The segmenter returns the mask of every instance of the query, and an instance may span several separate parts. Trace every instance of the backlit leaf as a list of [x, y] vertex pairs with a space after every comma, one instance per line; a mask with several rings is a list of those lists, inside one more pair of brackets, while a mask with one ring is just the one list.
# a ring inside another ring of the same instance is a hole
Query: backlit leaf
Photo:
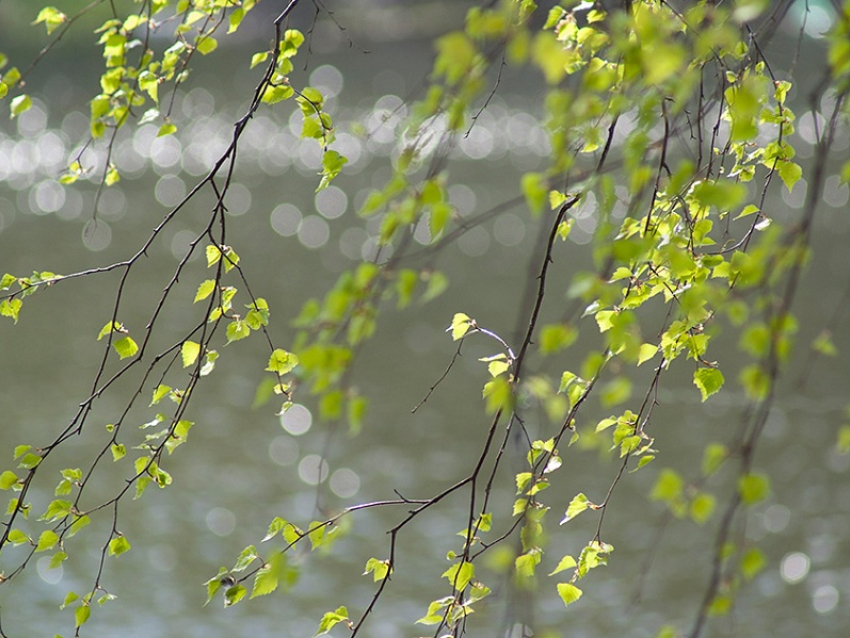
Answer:
[[131, 357], [137, 353], [139, 348], [135, 341], [130, 336], [125, 336], [113, 342], [113, 346], [121, 359]]
[[270, 358], [266, 370], [281, 375], [286, 374], [292, 370], [298, 365], [299, 361], [298, 356], [279, 348], [274, 350]]
[[700, 368], [694, 372], [694, 376], [693, 381], [700, 391], [703, 403], [709, 397], [719, 391], [724, 382], [724, 377], [720, 370], [716, 368]]
[[770, 492], [770, 484], [769, 479], [764, 474], [753, 473], [742, 477], [739, 481], [738, 489], [742, 500], [745, 505], [753, 505], [767, 498]]
[[561, 525], [573, 519], [592, 505], [584, 493], [580, 493], [574, 497], [569, 504], [564, 517], [560, 522]]
[[338, 623], [343, 622], [348, 623], [348, 612], [346, 607], [342, 606], [333, 611], [325, 613], [320, 622], [319, 627], [315, 635], [317, 636], [326, 634]]
[[123, 536], [117, 536], [110, 541], [108, 547], [108, 553], [112, 556], [118, 556], [130, 550], [130, 542]]
[[570, 583], [559, 583], [557, 586], [557, 590], [566, 607], [567, 606], [578, 601], [582, 594], [582, 591], [574, 585]]
[[449, 329], [451, 332], [453, 340], [457, 341], [463, 337], [473, 325], [473, 321], [469, 316], [464, 313], [455, 313]]
[[188, 367], [194, 364], [197, 360], [200, 353], [200, 344], [190, 341], [185, 341], [181, 347], [181, 353], [183, 368]]

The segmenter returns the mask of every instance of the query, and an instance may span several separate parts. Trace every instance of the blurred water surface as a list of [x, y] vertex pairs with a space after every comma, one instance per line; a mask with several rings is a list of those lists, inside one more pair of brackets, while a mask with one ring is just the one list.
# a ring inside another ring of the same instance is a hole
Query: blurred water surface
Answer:
[[[446, 271], [454, 287], [435, 303], [388, 313], [356, 367], [360, 388], [372, 403], [362, 435], [329, 434], [307, 395], [281, 420], [270, 407], [250, 409], [268, 352], [258, 338], [222, 348], [222, 361], [193, 397], [191, 440], [168, 461], [175, 485], [122, 507], [120, 527], [134, 546], [131, 552], [108, 562], [106, 585], [119, 599], [95, 611], [86, 636], [312, 636], [323, 613], [342, 604], [360, 611], [372, 596], [371, 578], [360, 575], [367, 558], [387, 556], [386, 530], [404, 516], [402, 509], [367, 512], [351, 516], [352, 530], [327, 557], [298, 556], [303, 574], [294, 588], [223, 610], [219, 599], [205, 609], [202, 583], [262, 536], [274, 515], [305, 524], [326, 511], [395, 494], [422, 499], [468, 474], [487, 425], [479, 400], [484, 371], [476, 359], [493, 353], [492, 344], [472, 340], [452, 376], [414, 416], [410, 412], [445, 368], [455, 348], [444, 331], [454, 311], [464, 311], [506, 338], [513, 336], [539, 226], [519, 202], [470, 230], [433, 262], [413, 262]], [[295, 331], [289, 327], [306, 298], [323, 294], [345, 267], [375, 256], [374, 225], [355, 216], [368, 190], [386, 182], [400, 125], [430, 63], [429, 42], [414, 36], [367, 47], [316, 48], [292, 82], [320, 87], [340, 130], [336, 148], [351, 160], [333, 187], [315, 195], [320, 158], [315, 142], [299, 140], [300, 115], [290, 107], [260, 110], [243, 137], [230, 195], [228, 241], [239, 253], [255, 294], [269, 299], [275, 342], [285, 348]], [[226, 146], [257, 74], [245, 72], [250, 53], [238, 50], [201, 69], [174, 100], [178, 135], [157, 139], [155, 125], [135, 126], [117, 145], [114, 159], [125, 178], [102, 194], [93, 220], [95, 186], [86, 180], [62, 189], [55, 181], [89, 128], [82, 102], [99, 65], [43, 75], [44, 96], [32, 110], [0, 129], [0, 271], [23, 275], [37, 269], [68, 273], [125, 259], [139, 248], [153, 225], [193, 187]], [[733, 617], [715, 623], [709, 635], [838, 635], [850, 624], [849, 459], [833, 450], [850, 384], [845, 360], [835, 357], [808, 369], [806, 345], [838, 307], [837, 326], [847, 325], [848, 186], [829, 176], [815, 239], [815, 255], [798, 302], [801, 346], [766, 430], [757, 465], [774, 479], [771, 499], [746, 514], [746, 534], [766, 552], [770, 564], [744, 591]], [[645, 498], [659, 467], [698, 465], [703, 444], [730, 436], [746, 404], [732, 384], [703, 407], [694, 388], [685, 383], [665, 388], [654, 420], [661, 451], [657, 465], [622, 483], [606, 523], [607, 541], [615, 546], [610, 571], [592, 574], [581, 603], [567, 610], [549, 591], [537, 617], [572, 636], [651, 635], [662, 623], [690, 620], [707, 577], [712, 528], [673, 521], [656, 549], [648, 577], [643, 574], [663, 511]], [[15, 444], [47, 442], [64, 426], [87, 395], [101, 355], [93, 340], [110, 315], [118, 276], [109, 274], [66, 282], [29, 298], [18, 325], [0, 322], [0, 453], [6, 465]], [[509, 78], [452, 153], [450, 200], [464, 219], [516, 198], [521, 173], [543, 167], [550, 148], [539, 122], [539, 97], [528, 92], [527, 78]], [[378, 637], [413, 635], [428, 601], [446, 594], [438, 587], [452, 530], [463, 527], [465, 500], [427, 515], [399, 537], [397, 572], [366, 634]], [[85, 591], [109, 521], [95, 521], [62, 569], [50, 569], [40, 557], [10, 586], [0, 587], [0, 617], [10, 636], [70, 632], [71, 613], [56, 608], [68, 589]], [[139, 332], [174, 269], [206, 222], [212, 197], [199, 197], [154, 241], [123, 305], [122, 320]], [[579, 491], [603, 494], [616, 470], [579, 446], [564, 454], [566, 481], [546, 498], [557, 504]], [[596, 223], [591, 204], [578, 211], [569, 249], [557, 255], [551, 298], [562, 297], [571, 270], [586, 267]], [[579, 551], [596, 526], [589, 515], [549, 539], [552, 556]], [[126, 401], [119, 388], [101, 399], [90, 424], [113, 422]], [[803, 182], [792, 192], [772, 195], [777, 219], [790, 219], [803, 204]], [[469, 626], [470, 636], [492, 636], [504, 617], [497, 605]], [[202, 257], [191, 262], [179, 293], [188, 305], [206, 269]], [[812, 155], [814, 117], [802, 115], [794, 141], [803, 159]], [[162, 343], [179, 338], [183, 306], [167, 306]], [[97, 433], [70, 442], [62, 467], [77, 463], [70, 454], [88, 455]], [[496, 503], [512, 503], [512, 478], [505, 473]], [[107, 469], [89, 496], [112, 494]], [[36, 511], [53, 497], [45, 489], [29, 493]], [[846, 329], [833, 334], [841, 352], [850, 347]], [[835, 148], [848, 154], [848, 132], [843, 130]], [[354, 134], [350, 122], [363, 122], [369, 138]], [[415, 237], [425, 246], [429, 239], [425, 224]]]

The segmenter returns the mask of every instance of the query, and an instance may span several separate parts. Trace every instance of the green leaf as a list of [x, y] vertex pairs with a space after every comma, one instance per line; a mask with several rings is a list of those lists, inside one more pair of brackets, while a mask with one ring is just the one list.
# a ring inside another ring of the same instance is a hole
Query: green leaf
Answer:
[[21, 459], [18, 466], [20, 468], [30, 470], [38, 466], [42, 462], [43, 457], [37, 454], [33, 453], [26, 453]]
[[347, 608], [345, 606], [341, 606], [334, 611], [325, 613], [319, 625], [319, 627], [315, 635], [316, 636], [327, 634], [336, 624], [343, 622], [350, 625], [349, 621]]
[[517, 576], [523, 578], [531, 578], [535, 575], [536, 567], [542, 560], [542, 551], [537, 548], [532, 548], [526, 553], [519, 556], [515, 559], [515, 568]]
[[239, 572], [243, 571], [255, 561], [258, 557], [256, 549], [254, 545], [248, 545], [241, 553], [232, 571], [235, 572]]
[[680, 475], [675, 471], [666, 467], [660, 472], [655, 484], [650, 494], [650, 499], [670, 502], [678, 498], [682, 495], [684, 488], [684, 482]]
[[[195, 295], [193, 303], [197, 303], [197, 302], [207, 298], [214, 292], [216, 285], [216, 281], [212, 279], [207, 279], [200, 284]], [[209, 245], [206, 249], [210, 249]]]
[[279, 517], [275, 517], [269, 527], [266, 536], [262, 540], [263, 543], [269, 540], [279, 533], [287, 524], [287, 521]]
[[308, 529], [310, 530], [308, 535], [311, 545], [311, 551], [317, 549], [326, 543], [326, 532], [327, 526], [318, 521], [312, 521]]
[[200, 352], [200, 344], [190, 341], [185, 341], [181, 347], [181, 354], [183, 366], [185, 368], [194, 364], [198, 359]]
[[521, 181], [523, 193], [525, 195], [526, 203], [533, 214], [537, 214], [541, 213], [547, 200], [547, 183], [544, 175], [539, 173], [528, 173], [523, 176]]
[[580, 493], [574, 497], [569, 504], [564, 517], [560, 522], [561, 525], [571, 520], [593, 505], [583, 493]]
[[715, 207], [721, 212], [725, 212], [734, 208], [743, 201], [747, 194], [747, 188], [742, 184], [727, 180], [719, 181], [702, 181], [695, 185], [692, 190], [692, 195], [701, 205]]
[[13, 472], [8, 470], [0, 474], [0, 490], [7, 490], [14, 486], [18, 484], [18, 479], [17, 475]]
[[691, 502], [690, 507], [690, 514], [692, 519], [697, 523], [702, 525], [710, 518], [714, 511], [716, 503], [715, 497], [709, 493], [703, 492], [695, 497]]
[[275, 552], [268, 561], [256, 574], [254, 584], [250, 598], [266, 595], [272, 593], [278, 588], [280, 567], [284, 556], [281, 552]]
[[708, 476], [714, 473], [728, 457], [728, 452], [725, 446], [717, 443], [713, 443], [708, 445], [705, 449], [702, 462], [702, 472], [704, 476]]
[[703, 403], [709, 397], [719, 391], [724, 382], [724, 377], [720, 370], [716, 368], [700, 368], [694, 372], [693, 383], [697, 386], [700, 391]]
[[485, 409], [488, 414], [493, 414], [500, 410], [508, 410], [512, 407], [514, 398], [512, 384], [504, 377], [497, 377], [485, 384], [482, 395], [485, 399]]
[[296, 355], [279, 348], [274, 350], [269, 360], [266, 370], [281, 375], [287, 374], [299, 364], [299, 360]]
[[177, 131], [176, 125], [170, 122], [166, 122], [158, 129], [157, 137], [163, 137], [171, 135]]
[[250, 68], [253, 68], [259, 64], [263, 63], [268, 59], [269, 53], [268, 51], [258, 53], [254, 54], [251, 59]]
[[41, 533], [35, 549], [35, 553], [46, 551], [51, 549], [55, 546], [59, 539], [58, 535], [51, 530], [46, 530]]
[[49, 569], [55, 569], [61, 566], [64, 561], [69, 557], [64, 551], [59, 551], [51, 557], [49, 564]]
[[12, 99], [10, 104], [11, 116], [13, 118], [25, 112], [31, 108], [32, 104], [31, 98], [26, 94], [20, 95]]
[[841, 454], [846, 454], [850, 453], [850, 425], [843, 425], [839, 430], [836, 443], [837, 452]]
[[14, 323], [17, 323], [20, 310], [22, 306], [22, 301], [16, 297], [11, 299], [5, 299], [0, 302], [0, 315], [12, 318]]
[[222, 253], [221, 249], [217, 246], [213, 245], [208, 245], [205, 250], [206, 258], [208, 267], [211, 267], [215, 264], [221, 259]]
[[426, 290], [420, 299], [420, 303], [426, 303], [434, 299], [443, 293], [448, 287], [448, 279], [443, 273], [435, 271], [431, 272], [421, 273], [422, 280], [427, 282], [427, 286]]
[[577, 565], [576, 561], [571, 555], [566, 555], [560, 560], [556, 569], [548, 575], [551, 576], [566, 570], [570, 569], [574, 569]]
[[91, 518], [87, 515], [83, 515], [81, 516], [77, 516], [72, 524], [69, 529], [67, 537], [72, 537], [85, 527], [91, 523]]
[[473, 564], [467, 561], [463, 561], [454, 564], [447, 570], [443, 573], [441, 577], [446, 578], [457, 591], [462, 591], [473, 577], [475, 572], [475, 568]]
[[181, 418], [174, 426], [173, 432], [165, 442], [165, 446], [169, 454], [173, 453], [174, 449], [186, 441], [190, 430], [195, 423]]
[[832, 340], [830, 331], [823, 329], [812, 342], [812, 348], [823, 355], [832, 357], [837, 356], [838, 351]]
[[734, 218], [737, 219], [751, 215], [755, 213], [759, 213], [760, 211], [759, 207], [755, 205], [750, 204], [750, 205], [745, 206], [743, 210]]
[[218, 47], [218, 43], [215, 38], [205, 35], [201, 35], [196, 38], [195, 45], [197, 51], [204, 55], [211, 53]]
[[16, 529], [12, 529], [8, 534], [8, 541], [14, 545], [19, 545], [30, 542], [29, 537], [25, 533], [20, 530]]
[[578, 601], [582, 594], [582, 590], [570, 583], [559, 583], [557, 586], [557, 590], [566, 607], [567, 606]]
[[44, 22], [46, 27], [46, 30], [48, 35], [52, 33], [67, 20], [67, 16], [63, 13], [54, 7], [49, 6], [47, 7], [43, 7], [39, 12], [36, 19], [32, 24], [34, 25]]
[[113, 342], [113, 346], [121, 359], [131, 357], [137, 353], [139, 348], [135, 341], [130, 336], [125, 336]]
[[225, 591], [225, 607], [231, 606], [237, 603], [243, 599], [247, 593], [247, 589], [241, 585], [236, 585], [229, 588]]
[[367, 562], [363, 575], [367, 575], [371, 572], [373, 576], [373, 581], [377, 582], [385, 579], [390, 571], [389, 560], [382, 560], [375, 558], [370, 558]]
[[326, 150], [322, 157], [322, 166], [323, 168], [321, 180], [315, 191], [317, 192], [321, 191], [328, 187], [333, 179], [337, 176], [348, 161], [348, 159], [336, 151], [332, 150]]
[[587, 572], [599, 566], [607, 565], [608, 558], [607, 555], [614, 550], [613, 546], [607, 543], [596, 541], [591, 541], [581, 552], [578, 562], [577, 573], [580, 578], [585, 576]]
[[578, 335], [578, 331], [570, 325], [564, 324], [554, 324], [544, 326], [540, 335], [540, 352], [545, 355], [558, 352], [570, 346], [576, 339]]
[[245, 10], [240, 7], [233, 10], [228, 19], [229, 27], [227, 33], [229, 34], [237, 30], [243, 19], [245, 14]]
[[749, 506], [757, 503], [767, 498], [770, 492], [770, 483], [767, 476], [759, 473], [752, 473], [740, 478], [738, 486], [739, 493], [744, 504]]
[[118, 556], [129, 550], [131, 546], [128, 540], [123, 536], [117, 536], [110, 541], [108, 545], [108, 553], [112, 556]]
[[91, 610], [88, 604], [83, 604], [75, 610], [75, 626], [78, 628], [84, 624], [89, 618], [91, 614]]
[[643, 343], [640, 347], [638, 351], [638, 355], [637, 364], [638, 366], [653, 358], [657, 353], [659, 349], [656, 345], [647, 343]]
[[110, 449], [114, 461], [118, 461], [126, 455], [126, 448], [124, 444], [112, 444]]
[[784, 161], [779, 161], [777, 169], [779, 174], [789, 192], [793, 191], [794, 185], [802, 178], [802, 168], [797, 164], [788, 160]]
[[757, 547], [751, 547], [742, 555], [740, 562], [740, 569], [742, 574], [746, 580], [751, 580], [759, 573], [763, 570], [767, 563], [765, 556]]
[[250, 336], [250, 328], [245, 321], [239, 319], [235, 319], [227, 326], [226, 335], [228, 343], [241, 340]]
[[473, 320], [464, 313], [455, 313], [449, 329], [446, 331], [451, 331], [452, 339], [456, 341], [464, 337], [465, 334], [475, 325]]
[[150, 406], [156, 405], [167, 395], [171, 392], [172, 388], [166, 385], [160, 384], [154, 391], [152, 396], [152, 400]]

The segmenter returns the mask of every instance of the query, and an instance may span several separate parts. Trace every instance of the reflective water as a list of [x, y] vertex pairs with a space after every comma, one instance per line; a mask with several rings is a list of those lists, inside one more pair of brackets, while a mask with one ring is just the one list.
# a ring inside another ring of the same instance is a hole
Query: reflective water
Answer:
[[[343, 604], [361, 611], [374, 591], [361, 570], [367, 559], [388, 554], [386, 530], [404, 516], [404, 508], [354, 514], [351, 531], [327, 557], [298, 556], [303, 574], [294, 589], [223, 610], [219, 600], [204, 610], [202, 582], [233, 561], [244, 546], [261, 540], [271, 519], [279, 515], [305, 525], [320, 514], [357, 502], [394, 498], [393, 489], [410, 498], [425, 497], [466, 475], [487, 424], [479, 405], [482, 370], [476, 359], [493, 353], [490, 344], [472, 341], [452, 375], [416, 415], [410, 413], [444, 369], [455, 348], [443, 331], [454, 311], [463, 310], [502, 335], [513, 335], [528, 262], [540, 228], [518, 204], [467, 233], [436, 262], [457, 287], [434, 304], [390, 313], [356, 367], [362, 390], [372, 401], [364, 433], [352, 440], [317, 421], [308, 396], [281, 421], [270, 408], [250, 409], [267, 354], [261, 343], [242, 342], [222, 349], [222, 362], [193, 399], [191, 440], [169, 460], [175, 485], [123, 507], [119, 527], [133, 544], [132, 552], [107, 562], [106, 587], [119, 598], [95, 610], [86, 635], [312, 636], [322, 613]], [[848, 196], [848, 186], [828, 177], [813, 259], [800, 299], [801, 346], [762, 441], [757, 464], [774, 479], [772, 497], [746, 516], [746, 535], [764, 549], [770, 564], [743, 592], [736, 613], [712, 626], [717, 635], [839, 635], [850, 623], [850, 552], [846, 531], [850, 526], [849, 458], [833, 450], [850, 380], [844, 359], [820, 360], [809, 369], [806, 344], [831, 317], [838, 350], [847, 352]], [[334, 187], [314, 195], [319, 158], [315, 144], [299, 141], [300, 116], [283, 109], [258, 115], [243, 138], [229, 206], [228, 240], [240, 253], [253, 288], [271, 304], [274, 338], [284, 346], [303, 299], [324, 293], [344, 266], [374, 255], [373, 226], [353, 216], [369, 188], [384, 184], [395, 145], [394, 124], [403, 120], [420, 50], [412, 48], [374, 50], [367, 63], [385, 70], [364, 74], [365, 61], [355, 56], [317, 57], [305, 77], [329, 94], [328, 109], [342, 125], [338, 145], [351, 161]], [[117, 146], [115, 159], [126, 178], [99, 199], [97, 224], [90, 221], [96, 192], [90, 181], [59, 189], [54, 180], [89, 125], [85, 114], [58, 112], [41, 102], [0, 136], [0, 271], [23, 274], [35, 269], [66, 273], [111, 263], [137, 250], [150, 229], [193, 185], [227, 144], [241, 106], [202, 87], [177, 96], [176, 107], [187, 123], [175, 137], [156, 138], [156, 128], [145, 124]], [[729, 438], [745, 405], [732, 386], [704, 407], [688, 383], [664, 390], [654, 421], [662, 451], [657, 467], [627, 478], [606, 521], [607, 540], [616, 547], [609, 570], [589, 578], [582, 603], [566, 611], [553, 595], [541, 600], [534, 616], [574, 636], [650, 635], [668, 621], [687, 628], [708, 573], [712, 528], [672, 521], [653, 553], [664, 512], [645, 498], [661, 466], [697, 466], [704, 443]], [[42, 444], [67, 423], [89, 388], [100, 357], [94, 339], [109, 316], [118, 278], [113, 274], [65, 282], [28, 299], [18, 326], [0, 322], [1, 458], [18, 443]], [[543, 165], [549, 147], [530, 104], [509, 94], [495, 98], [457, 149], [450, 197], [460, 214], [469, 217], [516, 197], [518, 175]], [[415, 635], [427, 602], [447, 593], [439, 586], [452, 531], [463, 526], [461, 497], [401, 533], [396, 575], [367, 632], [371, 636]], [[39, 556], [11, 587], [0, 587], [0, 620], [8, 631], [71, 634], [71, 612], [56, 610], [66, 591], [89, 589], [99, 542], [109, 534], [109, 517], [95, 520], [81, 543], [69, 542], [70, 559], [58, 570]], [[210, 198], [191, 207], [153, 243], [121, 315], [139, 331], [172, 271], [205, 222]], [[577, 491], [603, 495], [617, 468], [579, 446], [565, 455], [564, 483], [546, 496], [556, 509]], [[590, 205], [578, 212], [570, 246], [556, 257], [555, 291], [584, 259], [595, 222]], [[589, 515], [552, 535], [548, 555], [578, 552], [596, 527]], [[69, 443], [64, 463], [85, 466], [102, 434], [92, 429]], [[773, 202], [777, 218], [790, 217], [802, 206], [805, 183]], [[103, 397], [91, 424], [112, 422], [123, 406], [120, 391]], [[506, 614], [495, 602], [481, 625], [470, 624], [470, 635], [491, 636]], [[795, 139], [802, 158], [810, 156], [814, 118], [803, 115]], [[192, 262], [182, 293], [189, 301], [206, 268], [201, 259]], [[180, 337], [180, 307], [168, 309], [163, 342]], [[53, 78], [50, 91], [67, 101], [81, 93], [68, 79]], [[347, 121], [366, 121], [368, 142], [345, 131]], [[91, 497], [107, 497], [116, 487], [107, 480], [90, 485]], [[30, 493], [36, 511], [50, 500], [52, 485]], [[508, 475], [495, 503], [514, 500]], [[847, 154], [846, 129], [835, 147]], [[139, 423], [151, 417], [140, 408]]]

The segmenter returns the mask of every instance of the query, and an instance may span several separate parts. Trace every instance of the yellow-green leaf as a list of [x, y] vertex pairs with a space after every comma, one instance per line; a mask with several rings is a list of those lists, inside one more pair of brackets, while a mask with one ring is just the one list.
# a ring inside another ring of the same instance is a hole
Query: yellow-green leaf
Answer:
[[563, 602], [567, 606], [579, 600], [583, 591], [570, 583], [558, 583], [557, 588], [558, 592]]
[[193, 365], [198, 359], [200, 352], [200, 344], [190, 341], [185, 341], [181, 347], [181, 354], [183, 366], [184, 368]]

